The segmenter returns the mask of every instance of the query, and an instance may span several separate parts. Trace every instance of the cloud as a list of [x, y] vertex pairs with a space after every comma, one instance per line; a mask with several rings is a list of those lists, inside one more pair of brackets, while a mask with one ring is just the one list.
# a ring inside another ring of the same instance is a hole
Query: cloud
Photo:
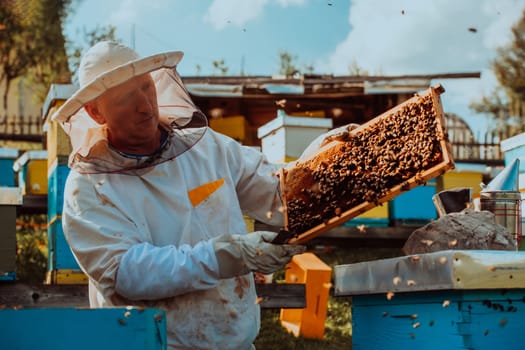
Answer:
[[208, 9], [207, 13], [205, 15], [205, 21], [211, 24], [215, 29], [220, 30], [224, 29], [230, 23], [236, 26], [241, 27], [245, 25], [248, 22], [258, 17], [268, 2], [268, 0], [253, 0], [249, 1], [229, 0], [214, 0]]
[[[345, 40], [339, 44], [329, 60], [330, 70], [342, 74], [348, 73], [349, 62], [356, 60], [359, 66], [372, 73], [380, 71], [385, 74], [413, 74], [435, 72], [469, 71], [482, 69], [493, 56], [495, 44], [501, 45], [503, 33], [508, 33], [510, 26], [521, 16], [520, 2], [511, 0], [494, 2], [490, 0], [453, 0], [415, 1], [399, 0], [391, 1], [369, 0], [353, 0], [350, 8], [349, 21], [352, 28]], [[525, 6], [521, 3], [521, 10]]]
[[113, 25], [134, 23], [135, 22], [140, 22], [140, 17], [144, 16], [144, 12], [147, 8], [147, 11], [152, 11], [161, 10], [169, 6], [169, 0], [150, 0], [147, 2], [147, 6], [145, 6], [144, 2], [140, 0], [122, 0], [116, 10], [112, 12], [110, 18], [109, 23], [112, 23]]
[[204, 17], [205, 22], [209, 23], [217, 30], [221, 30], [225, 28], [230, 24], [238, 27], [242, 27], [262, 14], [266, 6], [275, 3], [282, 7], [296, 6], [304, 4], [306, 0], [248, 0], [213, 0]]
[[277, 0], [277, 3], [283, 7], [293, 6], [302, 5], [305, 3], [305, 0]]
[[138, 10], [139, 8], [137, 0], [123, 0], [120, 4], [118, 9], [111, 14], [110, 19], [110, 23], [114, 23], [114, 25], [119, 24], [125, 23], [126, 24], [135, 22], [138, 17]]
[[344, 75], [349, 73], [349, 67], [352, 62], [357, 62], [358, 66], [372, 74], [396, 75], [401, 74], [422, 74], [478, 71], [482, 73], [482, 79], [449, 80], [444, 85], [447, 91], [443, 96], [444, 108], [456, 113], [475, 124], [479, 119], [467, 106], [483, 94], [490, 94], [497, 83], [489, 67], [496, 54], [496, 48], [509, 42], [511, 38], [510, 28], [519, 20], [525, 8], [524, 2], [517, 0], [502, 0], [498, 1], [486, 0], [443, 0], [421, 1], [399, 0], [352, 0], [348, 18], [351, 29], [347, 36], [335, 49], [326, 61], [317, 64], [326, 71]]

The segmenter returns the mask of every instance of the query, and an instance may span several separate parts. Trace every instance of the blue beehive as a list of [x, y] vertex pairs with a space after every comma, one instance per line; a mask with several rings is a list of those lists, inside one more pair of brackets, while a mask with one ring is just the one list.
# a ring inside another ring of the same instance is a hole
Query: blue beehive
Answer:
[[433, 203], [432, 197], [436, 194], [436, 183], [435, 179], [430, 179], [425, 185], [421, 185], [401, 194], [392, 200], [391, 201], [389, 207], [389, 215], [390, 221], [394, 224], [407, 225], [414, 224], [418, 225], [427, 223], [437, 217], [437, 212]]
[[57, 219], [49, 224], [48, 230], [49, 242], [48, 248], [49, 252], [48, 257], [48, 265], [51, 270], [61, 270], [65, 269], [72, 270], [80, 270], [78, 265], [73, 255], [65, 238], [61, 219]]
[[352, 350], [440, 349], [523, 349], [522, 338], [525, 316], [523, 306], [525, 291], [525, 252], [476, 250], [449, 250], [338, 266], [334, 267], [335, 296], [352, 296]]
[[48, 188], [48, 271], [45, 283], [58, 284], [68, 284], [87, 283], [87, 278], [80, 269], [69, 248], [63, 232], [61, 218], [64, 199], [64, 187], [69, 171], [67, 160], [71, 150], [69, 138], [61, 126], [50, 118], [57, 109], [76, 91], [77, 87], [72, 84], [52, 84], [43, 107], [43, 118], [45, 122], [46, 137], [48, 156], [47, 180]]
[[18, 150], [10, 148], [0, 148], [0, 187], [15, 187], [16, 185], [15, 176], [13, 166], [15, 161], [18, 156]]
[[[5, 349], [76, 350], [111, 349], [144, 350], [163, 350], [167, 349], [166, 325], [165, 312], [161, 310], [148, 308], [144, 309], [127, 308], [86, 309], [54, 308], [52, 309], [8, 309], [0, 310], [0, 338]], [[90, 334], [96, 334], [96, 336], [83, 336], [88, 329]]]
[[61, 217], [63, 209], [64, 199], [64, 188], [66, 180], [70, 170], [68, 166], [64, 164], [66, 160], [61, 158], [57, 158], [50, 168], [48, 178], [48, 270], [46, 282], [53, 284], [74, 284], [87, 282], [87, 278], [81, 270], [70, 249], [64, 234]]
[[66, 180], [70, 170], [68, 166], [62, 162], [56, 161], [50, 168], [48, 171], [48, 215], [49, 221], [61, 216], [63, 208], [64, 198], [64, 188]]
[[[500, 348], [507, 350], [523, 350], [522, 338], [523, 318], [525, 313], [520, 311], [517, 306], [523, 303], [523, 291], [479, 290], [465, 290], [463, 291], [403, 293], [396, 294], [387, 304], [385, 295], [368, 295], [352, 299], [352, 320], [353, 324], [352, 349], [356, 350], [421, 349], [435, 350], [450, 349], [462, 349], [491, 350]], [[382, 336], [371, 337], [370, 334], [378, 334]]]

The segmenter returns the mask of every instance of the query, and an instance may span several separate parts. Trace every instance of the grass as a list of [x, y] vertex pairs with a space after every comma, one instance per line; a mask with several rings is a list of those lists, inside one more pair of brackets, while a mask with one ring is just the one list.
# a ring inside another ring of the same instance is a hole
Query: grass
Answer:
[[[320, 339], [309, 339], [301, 336], [296, 337], [280, 325], [280, 310], [270, 309], [263, 309], [261, 313], [261, 329], [254, 346], [259, 350], [291, 350], [296, 349], [307, 350], [322, 349], [333, 350], [352, 349], [351, 297], [337, 297], [330, 295], [328, 301], [327, 315], [326, 316], [324, 337]], [[400, 250], [395, 248], [357, 248], [329, 245], [318, 245], [309, 247], [309, 251], [315, 253], [320, 259], [333, 268], [333, 266], [393, 257], [402, 255]], [[284, 279], [284, 270], [275, 274], [273, 279], [280, 280]]]

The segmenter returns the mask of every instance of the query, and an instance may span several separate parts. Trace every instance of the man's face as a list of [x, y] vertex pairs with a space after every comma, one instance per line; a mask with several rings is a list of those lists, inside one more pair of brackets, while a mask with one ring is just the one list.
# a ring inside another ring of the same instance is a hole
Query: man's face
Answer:
[[159, 116], [155, 84], [149, 73], [136, 77], [116, 87], [110, 89], [85, 108], [95, 121], [106, 124], [108, 131], [108, 137], [110, 144], [118, 150], [145, 154], [153, 152], [159, 145]]

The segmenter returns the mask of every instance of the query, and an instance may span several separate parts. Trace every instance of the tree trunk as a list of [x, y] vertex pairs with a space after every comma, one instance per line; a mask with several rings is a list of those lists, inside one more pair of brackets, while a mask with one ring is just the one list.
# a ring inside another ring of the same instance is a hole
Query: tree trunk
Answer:
[[7, 78], [6, 77], [5, 84], [5, 88], [3, 98], [3, 105], [5, 113], [6, 118], [7, 118], [8, 112], [8, 96], [10, 87], [11, 79]]

